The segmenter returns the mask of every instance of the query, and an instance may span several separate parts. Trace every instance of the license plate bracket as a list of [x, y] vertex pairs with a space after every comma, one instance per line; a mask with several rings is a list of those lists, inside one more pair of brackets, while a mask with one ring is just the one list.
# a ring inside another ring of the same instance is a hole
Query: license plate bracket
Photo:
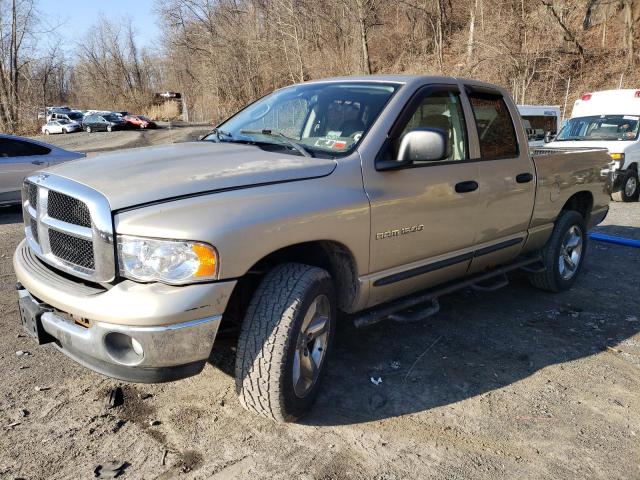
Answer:
[[30, 296], [30, 295], [20, 296], [18, 303], [22, 325], [25, 331], [31, 336], [36, 339], [39, 345], [53, 342], [54, 338], [45, 331], [41, 321], [41, 317], [43, 313], [51, 311], [51, 309], [36, 301]]

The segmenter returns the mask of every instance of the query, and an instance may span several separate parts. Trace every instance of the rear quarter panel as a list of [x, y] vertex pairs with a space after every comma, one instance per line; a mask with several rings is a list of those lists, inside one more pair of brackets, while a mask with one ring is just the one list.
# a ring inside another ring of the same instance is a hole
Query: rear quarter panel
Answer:
[[582, 151], [570, 150], [559, 151], [547, 150], [533, 156], [537, 178], [537, 192], [531, 224], [532, 229], [540, 228], [554, 223], [559, 213], [567, 201], [578, 192], [589, 191], [593, 197], [592, 213], [600, 212], [608, 207], [610, 198], [606, 188], [606, 176], [602, 176], [602, 171], [608, 168], [610, 158], [606, 150], [593, 150]]

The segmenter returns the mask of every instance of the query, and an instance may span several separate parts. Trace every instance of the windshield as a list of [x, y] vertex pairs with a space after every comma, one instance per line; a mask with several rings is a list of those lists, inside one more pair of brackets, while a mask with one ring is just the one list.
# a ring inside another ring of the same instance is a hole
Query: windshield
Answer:
[[110, 122], [119, 122], [120, 120], [120, 118], [113, 114], [109, 114], [111, 115], [105, 115], [102, 117], [106, 120]]
[[78, 112], [73, 112], [75, 113], [69, 113], [68, 116], [70, 119], [75, 120], [80, 119], [84, 116], [82, 114]]
[[624, 115], [599, 115], [595, 116], [578, 117], [569, 119], [556, 138], [555, 141], [605, 141], [628, 140], [636, 140], [638, 137], [638, 132], [640, 125], [640, 116]]
[[299, 145], [302, 150], [314, 155], [342, 156], [348, 154], [358, 143], [380, 113], [399, 85], [370, 82], [319, 83], [296, 85], [279, 90], [255, 102], [220, 125], [216, 131], [207, 136], [204, 140], [277, 145], [292, 154], [300, 154], [300, 149], [292, 148], [292, 145]]

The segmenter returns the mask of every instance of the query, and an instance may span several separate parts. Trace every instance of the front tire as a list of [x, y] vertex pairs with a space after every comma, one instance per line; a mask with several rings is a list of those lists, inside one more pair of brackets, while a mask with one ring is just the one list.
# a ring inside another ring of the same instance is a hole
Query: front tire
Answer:
[[253, 296], [244, 319], [238, 343], [235, 372], [237, 393], [244, 408], [265, 417], [282, 422], [294, 422], [308, 412], [316, 399], [321, 381], [324, 374], [335, 330], [336, 306], [334, 286], [330, 275], [323, 269], [296, 263], [286, 263], [275, 268], [265, 276]]
[[65, 134], [69, 133], [68, 132], [68, 130], [66, 129], [62, 129], [62, 133]]
[[632, 170], [628, 170], [623, 180], [621, 188], [619, 191], [613, 192], [611, 196], [614, 201], [625, 202], [632, 202], [637, 201], [640, 195], [640, 186], [638, 178], [638, 172]]
[[567, 290], [574, 284], [582, 267], [586, 252], [587, 244], [587, 233], [584, 219], [581, 214], [575, 211], [567, 210], [560, 213], [550, 238], [542, 251], [542, 262], [546, 268], [544, 272], [533, 274], [529, 277], [530, 282], [534, 287], [547, 291], [556, 293]]
[[112, 126], [110, 125], [109, 124], [106, 128], [107, 132], [112, 132]]
[[89, 126], [86, 127], [86, 132], [88, 133], [92, 133], [92, 128]]
[[50, 131], [49, 130], [45, 130], [45, 135], [50, 135]]

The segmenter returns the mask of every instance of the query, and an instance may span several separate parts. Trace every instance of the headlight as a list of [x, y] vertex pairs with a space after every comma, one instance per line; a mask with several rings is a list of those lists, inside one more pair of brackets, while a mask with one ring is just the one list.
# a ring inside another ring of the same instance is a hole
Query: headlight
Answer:
[[201, 242], [157, 239], [122, 235], [118, 235], [117, 241], [120, 275], [134, 280], [146, 282], [157, 281], [176, 285], [213, 280], [217, 279], [218, 258], [216, 249], [212, 246]]

